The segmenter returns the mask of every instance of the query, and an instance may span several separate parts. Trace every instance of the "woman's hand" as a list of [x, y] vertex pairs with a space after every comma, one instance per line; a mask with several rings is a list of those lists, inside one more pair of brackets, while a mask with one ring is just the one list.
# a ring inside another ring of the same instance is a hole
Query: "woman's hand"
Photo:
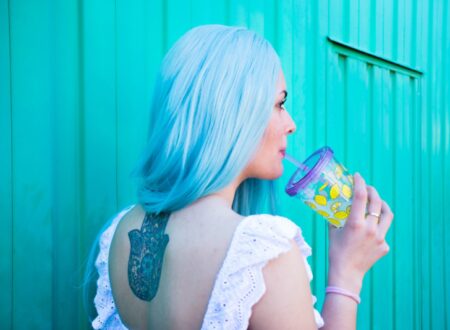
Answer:
[[[351, 211], [346, 223], [342, 230], [329, 226], [329, 236], [330, 240], [329, 249], [329, 262], [328, 285], [337, 286], [350, 290], [358, 294], [361, 288], [363, 278], [366, 272], [372, 267], [375, 262], [388, 253], [389, 247], [385, 240], [386, 233], [389, 229], [393, 218], [393, 214], [387, 203], [382, 200], [374, 187], [367, 186], [363, 178], [357, 173], [354, 174], [354, 192]], [[380, 213], [380, 217], [375, 216]]]

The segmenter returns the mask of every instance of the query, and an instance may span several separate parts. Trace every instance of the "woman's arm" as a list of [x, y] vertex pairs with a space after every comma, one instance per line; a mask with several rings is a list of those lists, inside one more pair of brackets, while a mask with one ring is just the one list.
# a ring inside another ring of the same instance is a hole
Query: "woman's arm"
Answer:
[[295, 242], [291, 239], [291, 249], [287, 252], [272, 260], [263, 268], [263, 275], [266, 288], [266, 292], [258, 303], [253, 306], [249, 329], [254, 330], [271, 330], [275, 329], [290, 330], [303, 330], [317, 329], [314, 318], [313, 305], [309, 281], [301, 252]]
[[[354, 174], [354, 194], [351, 212], [346, 224], [343, 229], [329, 228], [329, 262], [328, 285], [338, 287], [359, 296], [363, 279], [368, 270], [382, 257], [388, 253], [389, 247], [385, 241], [385, 237], [393, 218], [393, 214], [387, 204], [380, 197], [375, 188], [366, 185], [365, 180], [358, 174]], [[322, 311], [325, 324], [324, 330], [331, 329], [356, 329], [356, 323], [357, 303], [351, 298], [338, 294], [327, 294]], [[369, 212], [382, 215], [378, 218], [372, 215], [365, 215]]]

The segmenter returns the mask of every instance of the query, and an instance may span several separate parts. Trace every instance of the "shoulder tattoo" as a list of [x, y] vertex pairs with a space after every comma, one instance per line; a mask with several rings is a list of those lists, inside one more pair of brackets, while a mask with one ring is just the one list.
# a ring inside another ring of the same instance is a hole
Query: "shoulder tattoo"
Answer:
[[128, 279], [130, 287], [133, 293], [139, 298], [146, 301], [151, 301], [156, 295], [158, 289], [162, 267], [164, 254], [167, 245], [169, 241], [169, 236], [165, 234], [165, 230], [170, 214], [166, 213], [155, 214], [147, 213], [145, 217], [140, 230], [136, 229], [130, 231], [128, 234], [130, 242], [130, 254], [128, 264]]

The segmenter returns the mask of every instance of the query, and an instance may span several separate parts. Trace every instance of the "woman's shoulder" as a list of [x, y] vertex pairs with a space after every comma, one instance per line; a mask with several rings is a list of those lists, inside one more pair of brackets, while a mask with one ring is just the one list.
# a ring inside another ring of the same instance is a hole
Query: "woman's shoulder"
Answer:
[[[278, 259], [282, 255], [290, 257], [288, 265], [291, 261], [290, 255], [293, 255], [294, 264], [301, 263], [306, 271], [305, 279], [312, 278], [311, 271], [305, 259], [312, 253], [309, 245], [304, 241], [300, 227], [287, 217], [267, 214], [256, 214], [242, 218], [237, 226], [225, 259], [217, 277], [205, 317], [204, 325], [221, 327], [226, 322], [232, 321], [232, 323], [242, 325], [242, 328], [246, 328], [250, 318], [252, 307], [259, 301], [266, 291], [266, 287], [272, 289], [270, 281], [266, 282], [263, 275], [263, 269], [277, 261], [278, 265], [281, 262], [286, 263], [286, 258]], [[269, 279], [273, 266], [266, 269], [270, 272], [265, 274]], [[274, 269], [279, 273], [279, 266]], [[293, 250], [293, 246], [297, 247]]]
[[267, 214], [256, 214], [243, 218], [236, 231], [238, 232], [235, 234], [244, 238], [249, 237], [255, 242], [260, 236], [266, 244], [277, 245], [281, 247], [289, 247], [289, 240], [294, 240], [301, 249], [302, 253], [306, 256], [311, 255], [311, 250], [309, 246], [305, 241], [303, 237], [301, 228], [293, 221], [289, 218], [284, 216]]

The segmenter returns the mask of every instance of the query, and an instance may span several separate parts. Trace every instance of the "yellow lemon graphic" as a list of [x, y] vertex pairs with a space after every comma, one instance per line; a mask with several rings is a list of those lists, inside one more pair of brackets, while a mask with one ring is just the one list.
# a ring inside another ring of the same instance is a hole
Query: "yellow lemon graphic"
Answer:
[[351, 208], [350, 204], [346, 209], [347, 214], [350, 214]]
[[326, 212], [322, 210], [320, 210], [316, 212], [318, 213], [324, 217], [328, 218], [329, 216], [330, 215]]
[[322, 185], [319, 189], [319, 191], [321, 191], [327, 187], [329, 183], [327, 181], [326, 183]]
[[348, 216], [347, 212], [343, 211], [339, 211], [335, 213], [334, 216], [339, 219], [346, 219]]
[[337, 165], [335, 170], [335, 174], [338, 179], [340, 179], [342, 175], [342, 171], [343, 173], [341, 166]]
[[309, 206], [310, 208], [315, 209], [316, 209], [316, 205], [315, 204], [311, 202], [305, 201], [305, 204]]
[[339, 196], [340, 190], [337, 184], [335, 184], [331, 187], [330, 192], [330, 197], [333, 199], [337, 198]]
[[333, 212], [336, 212], [337, 210], [341, 205], [341, 203], [340, 202], [336, 202], [332, 204], [330, 208]]
[[345, 198], [350, 199], [352, 196], [352, 191], [350, 187], [346, 185], [343, 185], [342, 190], [342, 194]]
[[315, 202], [320, 205], [325, 206], [327, 203], [326, 197], [325, 197], [321, 195], [316, 195], [314, 198]]
[[340, 227], [341, 224], [339, 220], [331, 218], [328, 218], [328, 221], [333, 225], [337, 227]]

